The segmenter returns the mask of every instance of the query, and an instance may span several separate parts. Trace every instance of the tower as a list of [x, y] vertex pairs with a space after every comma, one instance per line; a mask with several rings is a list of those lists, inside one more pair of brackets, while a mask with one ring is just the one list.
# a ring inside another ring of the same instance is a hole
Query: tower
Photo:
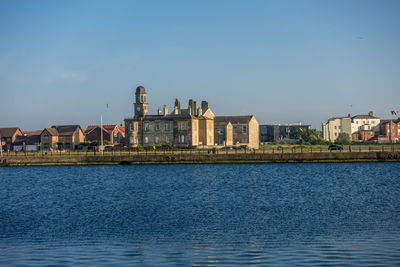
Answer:
[[146, 94], [145, 88], [142, 86], [138, 86], [136, 89], [135, 97], [136, 101], [134, 104], [135, 112], [135, 117], [142, 117], [146, 115], [147, 115], [148, 109], [147, 109]]

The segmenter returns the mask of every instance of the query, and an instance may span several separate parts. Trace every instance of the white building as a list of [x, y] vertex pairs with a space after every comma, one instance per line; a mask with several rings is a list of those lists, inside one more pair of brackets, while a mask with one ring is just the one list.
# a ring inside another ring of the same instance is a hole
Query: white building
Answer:
[[351, 128], [351, 133], [353, 133], [357, 132], [361, 130], [368, 131], [373, 131], [376, 133], [374, 134], [379, 134], [380, 128], [379, 126], [380, 122], [380, 118], [373, 116], [373, 112], [371, 111], [366, 115], [357, 115], [352, 117]]

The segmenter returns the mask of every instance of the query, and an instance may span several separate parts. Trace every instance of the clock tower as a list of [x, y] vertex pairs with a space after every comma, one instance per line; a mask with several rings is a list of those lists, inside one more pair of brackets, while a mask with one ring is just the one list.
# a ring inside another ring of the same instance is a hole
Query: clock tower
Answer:
[[140, 117], [146, 116], [148, 111], [147, 109], [146, 94], [145, 88], [142, 86], [138, 86], [136, 89], [135, 98], [136, 100], [134, 104], [135, 112], [134, 111], [135, 117], [135, 118]]

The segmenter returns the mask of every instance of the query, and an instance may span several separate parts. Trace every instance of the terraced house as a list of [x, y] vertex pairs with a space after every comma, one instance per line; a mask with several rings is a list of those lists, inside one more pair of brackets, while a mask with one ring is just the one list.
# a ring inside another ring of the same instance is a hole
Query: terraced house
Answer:
[[[255, 148], [258, 148], [259, 143], [258, 134], [258, 124], [253, 116], [240, 116], [222, 117], [218, 119], [211, 110], [207, 101], [202, 101], [200, 106], [197, 107], [196, 101], [190, 99], [186, 109], [181, 108], [181, 102], [176, 98], [173, 109], [170, 113], [166, 104], [159, 108], [157, 114], [153, 115], [148, 115], [148, 104], [146, 100], [146, 91], [144, 87], [140, 86], [136, 88], [134, 108], [134, 117], [124, 119], [125, 125], [126, 141], [127, 145], [132, 147], [145, 146], [162, 146], [185, 147], [196, 147], [203, 148], [213, 147], [217, 145], [226, 145], [245, 142]], [[228, 132], [224, 137], [226, 141], [215, 140], [215, 130], [223, 127]], [[253, 134], [255, 127], [257, 132]]]

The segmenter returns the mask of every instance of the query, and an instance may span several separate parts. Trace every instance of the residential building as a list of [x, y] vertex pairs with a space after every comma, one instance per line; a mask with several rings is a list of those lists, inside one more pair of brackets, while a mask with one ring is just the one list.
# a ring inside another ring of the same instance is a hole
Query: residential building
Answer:
[[83, 142], [84, 142], [84, 133], [82, 129], [79, 125], [61, 125], [59, 126], [53, 126], [50, 128], [46, 128], [42, 131], [40, 135], [41, 145], [41, 150], [75, 150], [75, 146]]
[[327, 122], [322, 124], [322, 131], [324, 140], [328, 141], [333, 142], [336, 140], [340, 133], [347, 133], [350, 137], [352, 136], [351, 127], [351, 118], [350, 114], [346, 117], [336, 117], [330, 118]]
[[93, 126], [88, 126], [86, 130], [85, 131], [85, 141], [88, 142], [95, 142], [100, 143], [101, 141], [101, 133], [103, 130], [103, 140], [104, 144], [117, 145], [122, 144], [125, 138], [125, 128], [121, 125], [103, 125], [101, 129], [101, 125], [91, 125]]
[[40, 149], [40, 137], [41, 131], [23, 131], [23, 135], [21, 136], [17, 136], [16, 140], [13, 143], [13, 150], [16, 151], [32, 151], [32, 152], [41, 150]]
[[375, 133], [379, 133], [380, 129], [380, 118], [374, 116], [372, 111], [371, 111], [366, 115], [357, 115], [352, 117], [351, 132], [353, 133], [361, 130], [366, 131], [374, 131]]
[[22, 136], [23, 134], [19, 127], [13, 127], [9, 128], [0, 128], [0, 141], [3, 151], [12, 150], [12, 145], [15, 141], [18, 136]]
[[393, 120], [382, 120], [380, 126], [380, 134], [376, 137], [376, 141], [384, 143], [384, 142], [388, 142], [392, 143], [397, 142], [395, 143], [400, 142], [400, 118]]
[[247, 116], [215, 116], [215, 128], [214, 135], [216, 139], [216, 144], [219, 145], [229, 146], [234, 145], [247, 145], [252, 148], [257, 149], [259, 148], [259, 125], [256, 119], [252, 114]]
[[300, 123], [294, 123], [292, 124], [288, 124], [266, 125], [260, 125], [260, 141], [263, 142], [277, 142], [281, 141], [290, 142], [296, 142], [295, 133], [300, 129], [310, 130], [311, 125], [304, 125]]

